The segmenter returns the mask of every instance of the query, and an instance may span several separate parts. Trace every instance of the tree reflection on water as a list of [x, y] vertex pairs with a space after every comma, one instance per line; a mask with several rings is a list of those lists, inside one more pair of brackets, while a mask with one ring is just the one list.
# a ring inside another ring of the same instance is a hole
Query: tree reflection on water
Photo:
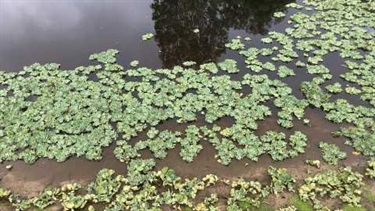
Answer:
[[[225, 43], [228, 42], [228, 33], [230, 28], [244, 30], [248, 33], [253, 34], [265, 34], [273, 23], [281, 20], [273, 18], [273, 13], [277, 11], [281, 11], [285, 10], [285, 5], [295, 1], [291, 0], [188, 0], [154, 0], [151, 6], [153, 13], [154, 26], [156, 34], [155, 39], [159, 46], [161, 52], [159, 56], [163, 62], [164, 67], [169, 68], [180, 64], [185, 61], [195, 61], [199, 64], [210, 61], [215, 61], [225, 50]], [[195, 29], [199, 29], [199, 33], [194, 32]]]

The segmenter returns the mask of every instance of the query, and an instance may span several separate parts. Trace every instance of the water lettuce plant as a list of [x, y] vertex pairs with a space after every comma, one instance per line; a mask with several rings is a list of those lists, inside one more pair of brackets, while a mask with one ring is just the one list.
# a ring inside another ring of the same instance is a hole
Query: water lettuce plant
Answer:
[[285, 14], [282, 12], [275, 12], [274, 15], [274, 17], [279, 18], [285, 17]]
[[283, 168], [277, 169], [273, 167], [271, 167], [268, 169], [268, 173], [271, 177], [271, 183], [270, 188], [272, 193], [277, 194], [285, 191], [286, 190], [292, 192], [294, 191], [294, 184], [296, 181], [287, 171], [287, 169]]
[[334, 144], [330, 144], [325, 142], [320, 142], [319, 145], [322, 151], [322, 156], [323, 160], [332, 165], [337, 165], [339, 161], [346, 158], [346, 153], [342, 151], [341, 150], [339, 147]]
[[[102, 169], [97, 175], [95, 180], [86, 186], [75, 183], [67, 183], [59, 187], [48, 187], [39, 194], [30, 198], [24, 198], [4, 188], [0, 188], [0, 200], [8, 203], [17, 210], [48, 209], [54, 206], [60, 206], [66, 210], [78, 210], [82, 209], [93, 210], [99, 205], [101, 210], [159, 210], [167, 208], [173, 209], [214, 210], [219, 210], [219, 196], [215, 193], [208, 194], [204, 191], [213, 188], [227, 189], [221, 196], [225, 201], [227, 210], [243, 210], [260, 208], [262, 201], [273, 194], [282, 194], [288, 191], [294, 191], [296, 180], [283, 168], [279, 169], [271, 167], [267, 170], [271, 180], [268, 184], [243, 178], [231, 179], [221, 178], [210, 173], [200, 178], [180, 178], [173, 169], [166, 167], [156, 171], [149, 168], [150, 161], [140, 159], [132, 167], [138, 174], [129, 173], [121, 176], [110, 169]], [[316, 210], [327, 209], [322, 203], [321, 197], [337, 198], [343, 202], [355, 206], [360, 206], [361, 190], [364, 185], [362, 181], [363, 176], [347, 167], [336, 170], [325, 170], [305, 179], [305, 183], [298, 187], [299, 197], [304, 201], [312, 203]], [[147, 179], [140, 183], [134, 183], [139, 177]]]
[[143, 35], [142, 36], [142, 40], [144, 40], [144, 41], [152, 39], [154, 36], [154, 34], [152, 33], [147, 33]]
[[225, 48], [226, 47], [232, 50], [239, 50], [244, 49], [245, 45], [241, 42], [241, 37], [236, 37], [238, 38], [233, 39], [228, 43], [225, 44]]
[[333, 84], [327, 85], [325, 88], [331, 93], [337, 94], [338, 93], [342, 92], [343, 90], [340, 83], [336, 82]]
[[371, 160], [367, 162], [367, 166], [368, 165], [365, 171], [367, 172], [364, 174], [372, 179], [375, 179], [375, 161], [373, 160]]
[[320, 160], [306, 160], [305, 163], [309, 165], [313, 166], [317, 168], [320, 168], [321, 164]]
[[319, 199], [319, 197], [339, 198], [342, 202], [347, 203], [353, 206], [360, 206], [361, 194], [361, 188], [365, 185], [362, 181], [363, 176], [360, 174], [351, 170], [349, 167], [345, 167], [338, 170], [327, 170], [320, 172], [313, 176], [305, 179], [305, 184], [299, 188], [299, 194], [300, 198], [304, 201], [310, 201], [314, 204], [314, 209], [320, 210], [327, 209], [322, 203]]

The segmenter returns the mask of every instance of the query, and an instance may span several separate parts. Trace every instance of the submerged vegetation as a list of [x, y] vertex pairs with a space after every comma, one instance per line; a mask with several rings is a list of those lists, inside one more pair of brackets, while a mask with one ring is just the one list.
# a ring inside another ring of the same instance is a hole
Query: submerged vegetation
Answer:
[[[349, 167], [340, 166], [336, 169], [321, 170], [305, 179], [299, 187], [296, 177], [285, 168], [268, 167], [269, 183], [240, 178], [234, 179], [222, 178], [218, 175], [209, 174], [202, 178], [180, 178], [170, 167], [155, 171], [155, 163], [166, 157], [171, 149], [178, 148], [181, 159], [192, 163], [202, 150], [204, 143], [212, 145], [215, 150], [215, 160], [224, 165], [229, 165], [235, 160], [248, 159], [255, 162], [263, 155], [269, 155], [273, 161], [280, 161], [298, 156], [304, 153], [314, 137], [309, 137], [294, 126], [298, 121], [307, 126], [311, 123], [305, 115], [306, 108], [311, 108], [324, 111], [326, 119], [340, 126], [339, 131], [333, 131], [332, 136], [345, 138], [347, 144], [369, 159], [365, 175], [370, 179], [375, 179], [375, 71], [375, 2], [336, 0], [309, 0], [301, 4], [291, 3], [286, 6], [296, 11], [289, 18], [290, 27], [283, 32], [270, 32], [260, 40], [266, 47], [257, 49], [251, 45], [252, 39], [237, 37], [225, 45], [243, 57], [246, 69], [241, 69], [239, 64], [244, 62], [228, 58], [221, 62], [198, 63], [189, 60], [168, 69], [152, 69], [140, 66], [138, 61], [132, 61], [126, 69], [117, 63], [116, 55], [120, 52], [113, 49], [91, 55], [94, 65], [77, 67], [73, 70], [62, 70], [58, 64], [33, 64], [18, 72], [0, 72], [0, 161], [12, 161], [21, 160], [30, 164], [44, 157], [61, 162], [73, 156], [100, 161], [103, 149], [115, 142], [114, 156], [127, 167], [128, 175], [115, 175], [114, 170], [104, 169], [99, 172], [95, 181], [86, 186], [76, 183], [46, 189], [36, 197], [25, 199], [4, 188], [0, 188], [0, 203], [7, 203], [19, 210], [41, 209], [58, 204], [66, 210], [86, 209], [95, 211], [95, 205], [103, 206], [105, 210], [160, 210], [165, 206], [178, 210], [219, 210], [218, 205], [224, 197], [227, 210], [249, 210], [253, 207], [259, 207], [267, 197], [274, 197], [287, 192], [297, 192], [301, 200], [280, 210], [295, 210], [309, 202], [317, 211], [330, 209], [323, 201], [330, 198], [355, 207], [361, 207], [362, 190], [366, 181], [362, 175]], [[336, 166], [348, 156], [338, 145], [322, 142], [314, 147], [321, 147], [323, 161]], [[339, 72], [325, 65], [324, 60], [330, 54], [337, 54], [342, 59], [345, 71]], [[261, 123], [275, 114], [279, 129], [257, 133]], [[287, 82], [303, 72], [312, 79], [301, 81], [299, 97]], [[161, 124], [170, 121], [177, 122], [184, 129], [162, 129]], [[221, 125], [219, 119], [228, 117], [235, 121], [229, 126]], [[346, 95], [357, 97], [361, 104], [357, 105], [346, 99]], [[320, 160], [306, 160], [307, 164], [320, 168]], [[280, 11], [273, 13], [276, 19], [290, 16]], [[216, 186], [228, 189], [226, 194], [214, 192]], [[141, 158], [144, 150], [150, 151], [153, 158]], [[142, 140], [131, 142], [142, 133], [146, 134]], [[143, 40], [151, 39], [154, 34], [144, 34]], [[340, 78], [341, 83], [329, 81], [335, 77]], [[236, 80], [232, 75], [241, 75]]]

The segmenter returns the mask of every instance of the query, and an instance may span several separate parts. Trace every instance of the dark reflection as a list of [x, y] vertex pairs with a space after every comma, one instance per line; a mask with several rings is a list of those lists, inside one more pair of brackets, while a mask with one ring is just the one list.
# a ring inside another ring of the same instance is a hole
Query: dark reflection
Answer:
[[[159, 46], [160, 50], [160, 57], [165, 67], [170, 67], [180, 64], [184, 61], [196, 61], [198, 64], [210, 61], [215, 61], [225, 50], [225, 43], [228, 42], [228, 32], [230, 28], [244, 30], [248, 33], [253, 34], [265, 34], [273, 23], [282, 20], [273, 18], [273, 13], [277, 11], [284, 11], [286, 5], [294, 0], [194, 0], [155, 0], [151, 7], [153, 10], [153, 18], [155, 25], [155, 30], [156, 34], [155, 39]], [[199, 33], [194, 32], [195, 29], [199, 29]]]

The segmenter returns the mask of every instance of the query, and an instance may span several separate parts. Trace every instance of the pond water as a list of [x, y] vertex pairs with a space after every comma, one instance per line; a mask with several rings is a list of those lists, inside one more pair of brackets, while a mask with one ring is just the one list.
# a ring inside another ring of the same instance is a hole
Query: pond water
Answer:
[[[225, 58], [241, 59], [237, 52], [228, 51], [224, 45], [236, 36], [251, 36], [253, 46], [258, 47], [262, 45], [260, 40], [267, 32], [284, 30], [288, 25], [287, 20], [273, 18], [274, 12], [283, 11], [287, 14], [286, 18], [295, 12], [293, 9], [287, 10], [284, 5], [294, 1], [286, 0], [235, 0], [231, 1], [217, 0], [186, 0], [122, 1], [118, 0], [104, 1], [49, 1], [35, 0], [31, 1], [11, 0], [1, 0], [0, 5], [0, 69], [10, 71], [18, 71], [34, 62], [45, 63], [53, 62], [61, 64], [64, 69], [90, 64], [88, 58], [90, 54], [111, 48], [117, 49], [121, 52], [118, 57], [119, 64], [127, 67], [130, 61], [137, 59], [141, 65], [153, 68], [172, 67], [186, 61], [195, 61], [199, 64], [211, 61], [221, 61]], [[360, 156], [351, 155], [352, 149], [344, 145], [343, 139], [333, 139], [331, 133], [340, 127], [324, 119], [324, 113], [317, 109], [309, 108], [306, 113], [311, 122], [310, 127], [296, 121], [294, 128], [304, 132], [310, 139], [305, 153], [296, 158], [276, 163], [267, 155], [262, 155], [258, 163], [248, 160], [234, 161], [228, 166], [220, 165], [214, 157], [214, 148], [207, 143], [193, 163], [187, 163], [179, 158], [178, 149], [171, 150], [166, 159], [157, 161], [157, 168], [168, 166], [174, 168], [178, 174], [185, 176], [200, 176], [211, 173], [230, 178], [241, 176], [263, 180], [268, 166], [287, 167], [298, 175], [304, 167], [304, 160], [320, 157], [318, 145], [319, 141], [335, 142], [347, 152], [348, 157], [344, 162], [358, 168], [365, 166], [365, 160]], [[83, 158], [72, 158], [62, 163], [40, 158], [33, 166], [20, 161], [12, 162], [13, 167], [11, 171], [5, 170], [6, 161], [0, 167], [0, 184], [25, 195], [33, 195], [47, 185], [56, 185], [68, 181], [80, 181], [84, 183], [93, 179], [101, 168], [111, 168], [120, 173], [126, 173], [126, 165], [118, 161], [112, 153], [114, 146], [110, 146], [104, 153], [103, 160], [97, 162], [89, 161]], [[332, 70], [333, 80], [345, 83], [339, 78], [341, 59], [336, 55], [331, 53], [323, 63]], [[296, 77], [284, 79], [293, 89], [295, 96], [302, 97], [299, 88], [301, 81], [313, 78], [302, 69]], [[257, 133], [261, 134], [270, 129], [291, 133], [277, 125], [275, 114], [261, 123]], [[184, 129], [186, 125], [177, 124], [173, 121], [168, 121], [159, 127], [163, 128]], [[367, 104], [355, 96], [339, 93], [338, 98], [345, 98], [357, 104]], [[155, 34], [154, 41], [144, 42], [140, 37], [149, 31]], [[246, 71], [245, 64], [238, 63], [243, 71], [231, 77], [240, 79]], [[220, 125], [229, 126], [234, 123], [231, 118], [220, 119]], [[271, 79], [278, 76], [274, 73], [269, 73]], [[194, 29], [199, 29], [199, 34], [193, 33]], [[205, 123], [198, 120], [197, 125]], [[150, 156], [146, 151], [144, 157]], [[142, 134], [137, 138], [141, 138], [146, 134]]]
[[[71, 68], [88, 63], [88, 56], [93, 53], [112, 48], [118, 49], [121, 53], [120, 63], [125, 64], [134, 59], [140, 60], [142, 65], [154, 68], [174, 66], [188, 60], [192, 60], [202, 63], [208, 61], [216, 61], [226, 53], [224, 44], [237, 34], [243, 34], [262, 35], [271, 30], [276, 30], [285, 27], [286, 22], [273, 20], [273, 12], [285, 10], [284, 5], [293, 1], [288, 0], [278, 1], [271, 0], [231, 1], [149, 1], [145, 0], [139, 1], [128, 0], [124, 1], [113, 0], [104, 2], [90, 0], [86, 1], [44, 1], [40, 0], [26, 1], [19, 0], [11, 1], [1, 1], [0, 27], [0, 68], [7, 70], [18, 70], [35, 62], [43, 63], [54, 62], [61, 64], [63, 68]], [[142, 42], [141, 35], [149, 32], [155, 33], [155, 42]], [[199, 37], [192, 31], [196, 28], [200, 29]]]

